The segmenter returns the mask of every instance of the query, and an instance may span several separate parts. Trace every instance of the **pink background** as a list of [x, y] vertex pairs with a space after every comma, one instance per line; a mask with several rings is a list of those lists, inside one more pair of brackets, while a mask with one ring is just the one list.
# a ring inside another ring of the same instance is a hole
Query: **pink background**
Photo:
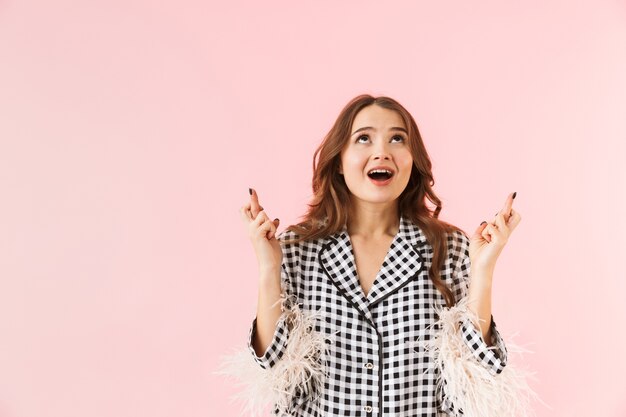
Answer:
[[256, 188], [269, 215], [281, 218], [282, 229], [303, 214], [310, 196], [312, 154], [344, 105], [357, 94], [389, 95], [403, 103], [416, 118], [434, 165], [435, 189], [445, 205], [441, 217], [471, 232], [500, 209], [508, 193], [518, 191], [514, 205], [523, 218], [497, 264], [494, 288], [493, 314], [503, 335], [519, 332], [515, 340], [533, 350], [522, 363], [538, 373], [533, 386], [552, 409], [536, 404], [538, 416], [626, 416], [625, 359], [625, 222], [626, 7], [623, 1], [456, 1], [228, 2], [72, 1], [0, 1], [0, 417], [235, 416], [239, 407], [226, 400], [235, 387], [212, 374], [221, 355], [245, 343], [257, 302], [257, 263], [237, 210], [248, 200], [248, 187]]

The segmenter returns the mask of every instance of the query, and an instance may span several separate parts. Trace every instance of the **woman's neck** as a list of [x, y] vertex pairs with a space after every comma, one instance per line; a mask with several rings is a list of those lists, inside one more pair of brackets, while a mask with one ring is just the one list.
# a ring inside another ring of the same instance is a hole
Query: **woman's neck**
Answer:
[[363, 209], [351, 211], [348, 216], [347, 228], [349, 236], [356, 236], [364, 238], [377, 238], [387, 236], [395, 236], [399, 229], [399, 217], [397, 211], [397, 206], [390, 206], [385, 208]]

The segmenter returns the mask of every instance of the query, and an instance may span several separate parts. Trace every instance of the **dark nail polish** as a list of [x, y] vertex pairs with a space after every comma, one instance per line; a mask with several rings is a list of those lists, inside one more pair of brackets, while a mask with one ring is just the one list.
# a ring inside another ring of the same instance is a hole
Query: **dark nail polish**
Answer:
[[249, 194], [252, 195], [252, 190], [253, 189], [249, 188]]
[[482, 221], [480, 225], [482, 225], [488, 222], [484, 221], [483, 222]]
[[517, 192], [514, 192], [513, 196], [511, 197], [514, 199], [515, 199]]
[[273, 220], [275, 221], [279, 221], [279, 219], [277, 218], [275, 219]]

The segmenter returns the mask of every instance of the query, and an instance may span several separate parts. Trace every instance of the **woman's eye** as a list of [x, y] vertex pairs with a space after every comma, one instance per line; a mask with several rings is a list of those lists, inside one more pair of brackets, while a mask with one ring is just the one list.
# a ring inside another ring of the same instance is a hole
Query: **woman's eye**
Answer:
[[[401, 135], [396, 135], [392, 137], [392, 141], [394, 139], [400, 139], [400, 141], [405, 141], [405, 138]], [[357, 138], [357, 142], [358, 142], [363, 138], [369, 139], [369, 136], [367, 135], [362, 135]]]

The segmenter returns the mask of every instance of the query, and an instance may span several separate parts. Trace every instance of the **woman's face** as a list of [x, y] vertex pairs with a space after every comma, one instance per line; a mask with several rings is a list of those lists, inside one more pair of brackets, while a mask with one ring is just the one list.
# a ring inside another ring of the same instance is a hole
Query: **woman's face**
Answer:
[[[354, 197], [364, 202], [375, 203], [389, 203], [398, 198], [407, 185], [410, 177], [413, 162], [408, 143], [408, 135], [403, 120], [397, 112], [373, 104], [362, 109], [355, 117], [349, 139], [341, 152], [341, 162], [339, 170], [343, 175], [348, 188]], [[393, 172], [390, 178], [381, 174], [367, 175], [375, 167], [383, 167]]]

